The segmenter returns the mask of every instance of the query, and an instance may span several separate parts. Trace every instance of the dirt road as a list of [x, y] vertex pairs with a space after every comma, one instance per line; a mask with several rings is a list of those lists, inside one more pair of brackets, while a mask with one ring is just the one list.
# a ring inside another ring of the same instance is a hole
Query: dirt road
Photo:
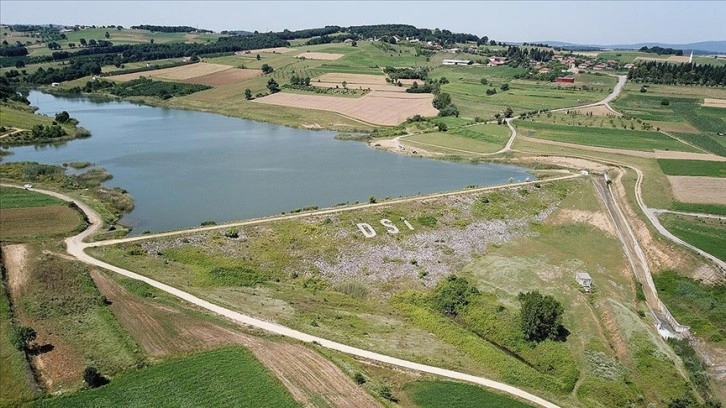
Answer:
[[[94, 258], [84, 252], [85, 248], [98, 245], [100, 243], [84, 244], [83, 239], [99, 229], [101, 225], [101, 218], [88, 206], [62, 194], [40, 189], [33, 189], [38, 192], [76, 203], [87, 215], [91, 225], [87, 230], [73, 237], [66, 239], [67, 251], [81, 261], [114, 272], [132, 279], [143, 281], [151, 286], [238, 323], [308, 343], [315, 343], [327, 348], [358, 357], [408, 369], [472, 383], [495, 389], [547, 408], [557, 408], [558, 406], [542, 398], [510, 385], [489, 379], [455, 371], [413, 362], [357, 348], [311, 335], [271, 322], [261, 320], [217, 305], [173, 287], [133, 272], [104, 262]], [[379, 204], [371, 204], [343, 209], [323, 210], [314, 214], [321, 214], [371, 207]], [[264, 222], [276, 219], [287, 219], [310, 215], [302, 214], [293, 216], [277, 217], [262, 220], [250, 221], [250, 223]], [[381, 204], [422, 199], [419, 196], [414, 198], [392, 201]], [[156, 235], [157, 237], [188, 232], [183, 231]], [[445, 196], [462, 193], [460, 192], [434, 195], [427, 197]], [[153, 236], [136, 237], [130, 240], [147, 239]], [[568, 179], [579, 176], [565, 176], [557, 179]], [[3, 186], [21, 188], [19, 186], [2, 184]], [[125, 242], [129, 240], [113, 240], [117, 242]], [[197, 231], [212, 228], [198, 228]], [[230, 227], [227, 225], [216, 228]]]

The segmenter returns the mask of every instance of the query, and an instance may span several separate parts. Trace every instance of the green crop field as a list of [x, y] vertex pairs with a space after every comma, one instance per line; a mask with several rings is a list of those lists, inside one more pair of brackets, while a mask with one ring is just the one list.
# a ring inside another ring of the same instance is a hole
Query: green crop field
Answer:
[[726, 228], [721, 221], [713, 219], [700, 218], [671, 214], [663, 214], [659, 218], [664, 226], [676, 236], [722, 260], [726, 261]]
[[663, 301], [677, 320], [681, 323], [690, 326], [692, 334], [722, 344], [726, 339], [726, 285], [722, 283], [717, 285], [708, 285], [680, 275], [674, 271], [665, 271], [653, 276], [654, 282]]
[[446, 381], [416, 381], [406, 385], [404, 390], [412, 401], [420, 408], [439, 408], [443, 407], [452, 408], [525, 408], [531, 406], [501, 395], [493, 393], [475, 385]]
[[239, 406], [247, 406], [277, 408], [299, 406], [280, 382], [276, 379], [245, 349], [238, 347], [231, 347], [201, 353], [177, 360], [168, 361], [112, 379], [111, 383], [101, 388], [83, 391], [71, 395], [37, 401], [33, 406], [40, 407], [67, 407], [71, 406], [102, 407], [139, 407], [143, 406], [168, 407]]
[[660, 150], [669, 150], [691, 152], [698, 151], [693, 148], [667, 135], [655, 131], [647, 132], [647, 131], [571, 126], [556, 125], [536, 122], [521, 122], [516, 122], [519, 133], [525, 136], [533, 137], [569, 143], [603, 147], [645, 151]]
[[18, 208], [29, 207], [34, 207], [65, 204], [65, 202], [59, 199], [47, 195], [25, 190], [24, 189], [0, 187], [0, 209]]
[[726, 177], [726, 162], [716, 162], [696, 160], [680, 160], [658, 159], [658, 163], [663, 172], [667, 175], [682, 176], [696, 176], [719, 177]]

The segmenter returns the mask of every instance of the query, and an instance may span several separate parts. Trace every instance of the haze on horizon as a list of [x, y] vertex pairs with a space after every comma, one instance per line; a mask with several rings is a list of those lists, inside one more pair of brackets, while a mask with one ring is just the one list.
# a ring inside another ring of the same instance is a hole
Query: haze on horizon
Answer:
[[675, 44], [717, 40], [726, 40], [723, 28], [723, 17], [726, 13], [726, 2], [701, 1], [579, 2], [559, 1], [492, 2], [476, 1], [426, 2], [398, 1], [394, 2], [352, 1], [242, 1], [211, 1], [202, 3], [190, 1], [61, 1], [3, 0], [0, 4], [0, 22], [5, 24], [122, 25], [126, 27], [139, 24], [186, 25], [218, 31], [226, 30], [269, 31], [295, 30], [333, 25], [343, 26], [392, 23], [411, 24], [421, 28], [437, 28], [486, 36], [495, 40], [515, 42], [560, 41], [584, 44], [617, 44], [647, 42], [671, 43]]

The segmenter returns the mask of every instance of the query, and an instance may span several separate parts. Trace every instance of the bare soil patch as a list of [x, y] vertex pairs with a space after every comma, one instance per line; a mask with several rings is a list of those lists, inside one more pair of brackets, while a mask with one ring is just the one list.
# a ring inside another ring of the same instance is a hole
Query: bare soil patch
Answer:
[[[339, 83], [345, 81], [349, 84], [372, 85], [383, 85], [394, 86], [385, 81], [388, 76], [380, 75], [361, 74], [343, 73], [326, 73], [314, 79], [314, 82], [318, 80], [322, 82]], [[401, 79], [400, 82], [405, 85], [411, 85], [415, 82], [421, 84], [425, 81], [410, 79]]]
[[704, 98], [704, 103], [701, 105], [705, 107], [726, 108], [726, 99], [725, 99]]
[[344, 56], [344, 54], [327, 53], [317, 52], [306, 52], [296, 55], [296, 58], [302, 58], [316, 60], [336, 60]]
[[655, 157], [658, 159], [666, 159], [689, 160], [696, 160], [711, 161], [726, 162], [726, 157], [720, 156], [713, 154], [686, 152], [667, 151], [655, 150]]
[[596, 106], [588, 107], [575, 110], [578, 114], [587, 114], [591, 113], [594, 116], [610, 116], [619, 117], [623, 115], [613, 110], [606, 105], [598, 105]]
[[142, 299], [125, 289], [104, 273], [93, 271], [91, 275], [98, 288], [112, 303], [110, 307], [115, 316], [147, 353], [156, 357], [168, 356], [177, 353], [214, 347], [226, 344], [244, 344], [270, 370], [275, 374], [297, 400], [305, 406], [320, 406], [319, 401], [325, 401], [325, 406], [340, 407], [364, 407], [381, 406], [374, 399], [359, 387], [335, 365], [316, 352], [302, 345], [275, 342], [231, 330], [212, 323], [181, 309], [165, 306], [151, 299]]
[[603, 164], [583, 159], [557, 156], [537, 156], [533, 157], [525, 157], [518, 160], [519, 162], [528, 163], [536, 162], [541, 163], [549, 163], [577, 170], [584, 170], [600, 172], [608, 171], [609, 167]]
[[250, 54], [254, 55], [258, 53], [287, 53], [295, 51], [295, 49], [294, 48], [282, 47], [271, 47], [273, 48], [254, 49], [256, 50], [243, 51], [240, 53], [245, 54]]
[[195, 77], [183, 80], [181, 82], [213, 86], [220, 86], [232, 84], [256, 77], [261, 75], [261, 71], [257, 70], [249, 69], [229, 68], [229, 69]]
[[608, 217], [603, 212], [598, 212], [570, 209], [566, 209], [564, 208], [556, 213], [556, 215], [549, 221], [555, 224], [564, 224], [573, 222], [578, 223], [583, 223], [591, 225], [615, 237], [615, 231], [613, 226]]
[[13, 240], [28, 239], [43, 235], [44, 237], [65, 234], [74, 230], [79, 224], [81, 220], [80, 215], [75, 211], [69, 207], [64, 205], [56, 205], [52, 206], [24, 208], [12, 208], [0, 210], [0, 240]]
[[636, 61], [655, 61], [662, 62], [683, 63], [687, 63], [689, 60], [689, 56], [678, 56], [672, 55], [666, 58], [658, 57], [636, 57]]
[[246, 337], [240, 334], [205, 321], [173, 308], [163, 306], [151, 300], [140, 299], [118, 284], [111, 277], [94, 270], [91, 275], [97, 287], [111, 303], [110, 307], [114, 315], [143, 349], [148, 354], [155, 357], [161, 357], [177, 353], [203, 349], [228, 344], [245, 343]]
[[27, 248], [25, 244], [16, 244], [14, 245], [4, 245], [2, 248], [3, 264], [5, 265], [7, 272], [6, 276], [8, 284], [8, 288], [11, 299], [14, 303], [19, 299], [28, 280], [27, 258], [28, 254]]
[[726, 178], [683, 176], [667, 176], [672, 188], [674, 196], [678, 201], [688, 203], [698, 203], [709, 204], [726, 205]]
[[659, 121], [649, 122], [655, 128], [659, 128], [664, 131], [669, 132], [678, 132], [687, 133], [700, 134], [699, 130], [689, 123], [685, 122], [673, 122]]
[[400, 124], [408, 118], [418, 114], [424, 116], [435, 116], [439, 111], [432, 107], [433, 95], [427, 94], [390, 93], [388, 92], [374, 91], [360, 98], [342, 98], [330, 96], [291, 94], [283, 92], [278, 93], [254, 100], [254, 102], [276, 105], [336, 112], [362, 121], [379, 125], [386, 125], [391, 126]]
[[137, 79], [141, 77], [147, 77], [170, 80], [185, 80], [231, 69], [233, 68], [228, 65], [205, 63], [198, 63], [175, 67], [120, 75], [116, 76], [108, 76], [109, 79], [120, 81], [128, 81]]

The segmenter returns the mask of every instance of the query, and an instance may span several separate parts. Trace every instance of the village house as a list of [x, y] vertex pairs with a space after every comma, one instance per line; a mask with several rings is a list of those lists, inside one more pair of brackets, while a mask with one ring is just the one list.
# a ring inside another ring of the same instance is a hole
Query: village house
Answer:
[[503, 65], [506, 63], [507, 59], [506, 57], [491, 57], [487, 60], [489, 60], [488, 66], [498, 66]]
[[592, 279], [588, 273], [584, 272], [578, 272], [576, 275], [576, 280], [583, 288], [586, 292], [590, 292], [591, 291], [592, 283]]
[[574, 78], [570, 77], [556, 77], [555, 80], [555, 82], [560, 83], [574, 83]]

